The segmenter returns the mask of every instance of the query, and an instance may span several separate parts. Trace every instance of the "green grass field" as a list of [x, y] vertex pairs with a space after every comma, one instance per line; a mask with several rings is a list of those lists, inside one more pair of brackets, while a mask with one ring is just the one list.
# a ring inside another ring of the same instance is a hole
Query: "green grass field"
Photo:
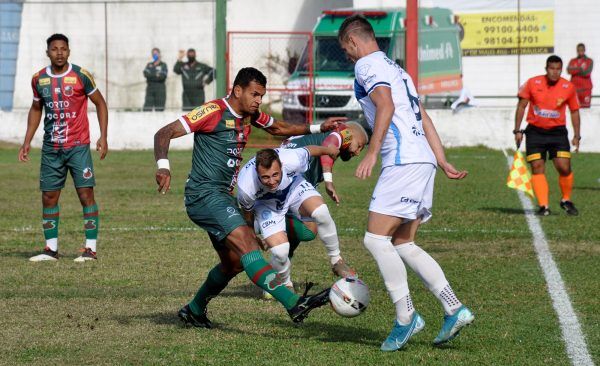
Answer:
[[[98, 262], [79, 264], [72, 261], [83, 241], [81, 208], [69, 177], [61, 200], [60, 243], [61, 261], [54, 263], [31, 263], [26, 260], [43, 248], [40, 194], [38, 190], [39, 150], [33, 152], [30, 164], [17, 163], [17, 146], [0, 144], [0, 245], [0, 364], [125, 364], [294, 365], [435, 364], [460, 365], [564, 365], [569, 363], [558, 323], [532, 243], [532, 239], [517, 194], [505, 186], [508, 165], [502, 152], [479, 148], [448, 149], [449, 160], [470, 172], [468, 179], [460, 182], [447, 180], [440, 172], [437, 177], [433, 220], [422, 227], [417, 242], [439, 261], [460, 299], [474, 311], [477, 321], [450, 344], [439, 349], [430, 345], [442, 322], [442, 308], [414, 274], [408, 275], [414, 303], [428, 324], [423, 332], [413, 338], [403, 351], [384, 355], [378, 348], [392, 326], [394, 312], [373, 259], [362, 245], [368, 205], [375, 178], [363, 182], [352, 177], [357, 161], [337, 165], [335, 180], [343, 203], [330, 207], [340, 233], [343, 253], [371, 289], [371, 303], [365, 314], [353, 319], [341, 318], [328, 308], [315, 310], [302, 326], [294, 326], [280, 305], [260, 299], [260, 293], [242, 273], [209, 306], [209, 316], [217, 326], [214, 330], [182, 329], [176, 316], [177, 310], [190, 299], [217, 258], [205, 233], [190, 223], [183, 208], [183, 189], [192, 154], [186, 150], [169, 154], [174, 178], [171, 192], [165, 196], [157, 195], [154, 179], [155, 166], [152, 151], [112, 152], [101, 163], [94, 152], [97, 181], [96, 196], [102, 212]], [[554, 171], [549, 173], [553, 215], [542, 219], [542, 225], [580, 321], [594, 362], [600, 362], [600, 281], [596, 273], [600, 267], [600, 185], [599, 154], [579, 154], [573, 157], [576, 180], [573, 199], [580, 210], [580, 217], [568, 217], [558, 208], [559, 190]], [[322, 289], [334, 282], [323, 247], [318, 241], [303, 245], [295, 256], [292, 274], [297, 284], [309, 279]], [[248, 149], [246, 159], [254, 152]]]

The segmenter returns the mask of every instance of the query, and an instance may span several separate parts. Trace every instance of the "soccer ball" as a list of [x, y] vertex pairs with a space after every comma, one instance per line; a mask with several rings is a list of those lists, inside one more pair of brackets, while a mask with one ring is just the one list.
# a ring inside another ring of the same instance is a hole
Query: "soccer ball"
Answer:
[[359, 279], [350, 277], [340, 279], [333, 284], [329, 293], [330, 304], [336, 313], [344, 317], [356, 317], [366, 310], [370, 299], [369, 291], [367, 285]]

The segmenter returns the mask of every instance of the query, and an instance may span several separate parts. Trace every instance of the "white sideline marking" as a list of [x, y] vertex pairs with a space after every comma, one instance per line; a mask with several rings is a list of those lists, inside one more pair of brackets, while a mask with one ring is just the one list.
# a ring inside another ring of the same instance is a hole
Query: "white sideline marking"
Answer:
[[[560, 273], [551, 253], [543, 230], [541, 226], [539, 218], [535, 216], [534, 207], [530, 199], [527, 198], [524, 192], [517, 190], [518, 196], [524, 209], [526, 219], [530, 230], [533, 235], [533, 244], [548, 287], [548, 291], [552, 300], [553, 306], [558, 316], [563, 338], [566, 346], [567, 354], [574, 365], [594, 366], [594, 363], [590, 354], [579, 322], [570, 300]], [[503, 150], [508, 162], [509, 170], [513, 161], [512, 157], [508, 156], [507, 152]]]

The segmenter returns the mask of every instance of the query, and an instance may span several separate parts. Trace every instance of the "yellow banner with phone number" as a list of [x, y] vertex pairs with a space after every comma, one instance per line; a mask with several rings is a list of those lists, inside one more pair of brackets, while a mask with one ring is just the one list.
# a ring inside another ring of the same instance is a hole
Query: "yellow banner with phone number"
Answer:
[[515, 11], [505, 12], [469, 13], [458, 14], [463, 34], [461, 45], [463, 56], [484, 56], [552, 53], [554, 52], [554, 10], [529, 10], [519, 12]]

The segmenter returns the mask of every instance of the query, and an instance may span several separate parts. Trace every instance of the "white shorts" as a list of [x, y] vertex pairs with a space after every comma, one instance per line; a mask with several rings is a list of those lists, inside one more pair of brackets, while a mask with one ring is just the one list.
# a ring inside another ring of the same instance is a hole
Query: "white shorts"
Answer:
[[394, 166], [390, 166], [383, 169], [377, 183], [372, 196], [369, 211], [410, 220], [420, 219], [424, 222], [428, 221], [432, 215], [431, 213], [436, 166], [428, 163], [420, 164], [409, 164]]
[[300, 219], [304, 220], [299, 211], [300, 207], [305, 200], [311, 197], [317, 196], [322, 197], [311, 183], [307, 182], [303, 177], [295, 180], [290, 189], [290, 191], [283, 205], [272, 200], [264, 201], [259, 200], [255, 202], [254, 212], [260, 233], [264, 239], [278, 232], [285, 232], [286, 228], [285, 216], [288, 212]]

